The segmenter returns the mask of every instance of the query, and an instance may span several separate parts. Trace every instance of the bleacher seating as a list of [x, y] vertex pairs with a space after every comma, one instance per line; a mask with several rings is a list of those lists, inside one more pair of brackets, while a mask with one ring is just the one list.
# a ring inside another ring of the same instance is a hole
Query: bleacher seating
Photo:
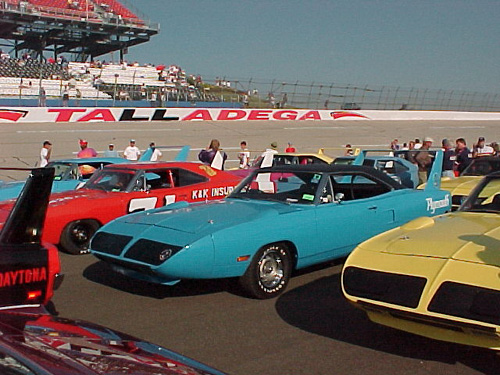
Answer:
[[57, 64], [40, 63], [38, 60], [30, 59], [2, 59], [0, 62], [0, 76], [3, 77], [36, 78], [40, 78], [40, 74], [45, 79], [57, 77], [67, 80], [70, 78], [63, 68]]
[[115, 14], [125, 19], [140, 20], [136, 15], [127, 8], [122, 5], [122, 4], [115, 0], [94, 0], [96, 4], [97, 4], [106, 10], [110, 11]]
[[[0, 97], [16, 97], [20, 96], [25, 97], [37, 97], [39, 93], [40, 82], [45, 91], [47, 98], [60, 98], [62, 93], [66, 87], [70, 87], [70, 81], [66, 80], [60, 80], [42, 79], [42, 81], [35, 79], [30, 79], [10, 77], [0, 77]], [[110, 99], [111, 96], [98, 90], [89, 83], [77, 81], [74, 87], [68, 88], [70, 98], [77, 98], [77, 89], [79, 89], [81, 93], [81, 99]]]
[[116, 22], [129, 23], [141, 26], [145, 26], [145, 21], [140, 18], [132, 11], [116, 0], [24, 0], [20, 2], [19, 0], [2, 0], [12, 9], [19, 10], [23, 12], [32, 12], [64, 18], [86, 19], [90, 21], [107, 22]]
[[60, 98], [63, 91], [67, 88], [72, 99], [77, 97], [77, 88], [81, 94], [80, 99], [112, 99], [114, 95], [116, 100], [183, 101], [220, 101], [220, 98], [200, 90], [199, 82], [194, 86], [194, 78], [190, 78], [192, 84], [188, 83], [185, 72], [178, 66], [174, 65], [166, 66], [141, 66], [137, 63], [131, 64], [111, 64], [96, 62], [64, 62], [63, 60], [43, 63], [29, 58], [21, 59], [5, 58], [0, 60], [0, 97], [36, 97], [39, 93], [40, 85], [45, 89], [47, 98]]

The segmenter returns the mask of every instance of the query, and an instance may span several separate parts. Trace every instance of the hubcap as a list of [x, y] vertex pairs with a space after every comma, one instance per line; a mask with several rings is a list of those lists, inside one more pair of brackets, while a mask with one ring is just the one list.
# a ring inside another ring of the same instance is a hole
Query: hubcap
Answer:
[[267, 250], [263, 255], [259, 263], [259, 278], [262, 285], [266, 288], [272, 288], [276, 287], [280, 283], [283, 278], [284, 273], [282, 260], [279, 254], [274, 250]]
[[78, 225], [73, 228], [72, 233], [75, 242], [82, 244], [88, 241], [89, 239], [89, 232], [87, 227], [83, 225]]

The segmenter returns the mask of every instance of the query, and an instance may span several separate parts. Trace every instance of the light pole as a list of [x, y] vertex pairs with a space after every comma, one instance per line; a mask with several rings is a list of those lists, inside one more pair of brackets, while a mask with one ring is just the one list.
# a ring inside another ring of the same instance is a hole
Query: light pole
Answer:
[[114, 77], [115, 77], [114, 83], [114, 87], [113, 104], [113, 108], [115, 105], [116, 98], [117, 84], [117, 80], [119, 76], [119, 74], [115, 73]]

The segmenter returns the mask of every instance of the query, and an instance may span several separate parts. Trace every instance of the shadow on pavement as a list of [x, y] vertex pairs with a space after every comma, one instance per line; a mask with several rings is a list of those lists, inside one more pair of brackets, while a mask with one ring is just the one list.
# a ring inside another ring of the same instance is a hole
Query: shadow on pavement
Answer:
[[83, 272], [83, 276], [90, 281], [132, 294], [159, 299], [174, 297], [181, 297], [192, 296], [225, 292], [238, 295], [239, 292], [234, 284], [237, 284], [231, 279], [195, 280], [183, 280], [179, 283], [173, 286], [167, 286], [155, 284], [129, 278], [122, 275], [112, 270], [108, 264], [102, 261], [99, 261], [88, 266]]
[[305, 331], [354, 345], [388, 353], [403, 357], [442, 362], [451, 364], [459, 362], [471, 368], [489, 375], [498, 375], [500, 371], [500, 355], [493, 351], [433, 340], [379, 325], [370, 321], [364, 312], [350, 305], [342, 294], [340, 284], [340, 273], [332, 276], [324, 277], [306, 285], [293, 289], [279, 297], [276, 306], [277, 312], [282, 319], [289, 324]]

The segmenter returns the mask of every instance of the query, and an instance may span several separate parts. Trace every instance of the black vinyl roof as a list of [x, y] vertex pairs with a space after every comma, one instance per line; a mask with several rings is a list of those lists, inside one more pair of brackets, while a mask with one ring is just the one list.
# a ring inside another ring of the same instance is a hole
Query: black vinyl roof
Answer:
[[354, 173], [368, 175], [389, 185], [395, 189], [404, 189], [406, 187], [392, 178], [386, 173], [369, 166], [349, 165], [340, 165], [318, 164], [309, 164], [307, 165], [286, 165], [263, 168], [256, 170], [262, 172], [285, 172], [293, 173], [297, 172], [324, 173]]

